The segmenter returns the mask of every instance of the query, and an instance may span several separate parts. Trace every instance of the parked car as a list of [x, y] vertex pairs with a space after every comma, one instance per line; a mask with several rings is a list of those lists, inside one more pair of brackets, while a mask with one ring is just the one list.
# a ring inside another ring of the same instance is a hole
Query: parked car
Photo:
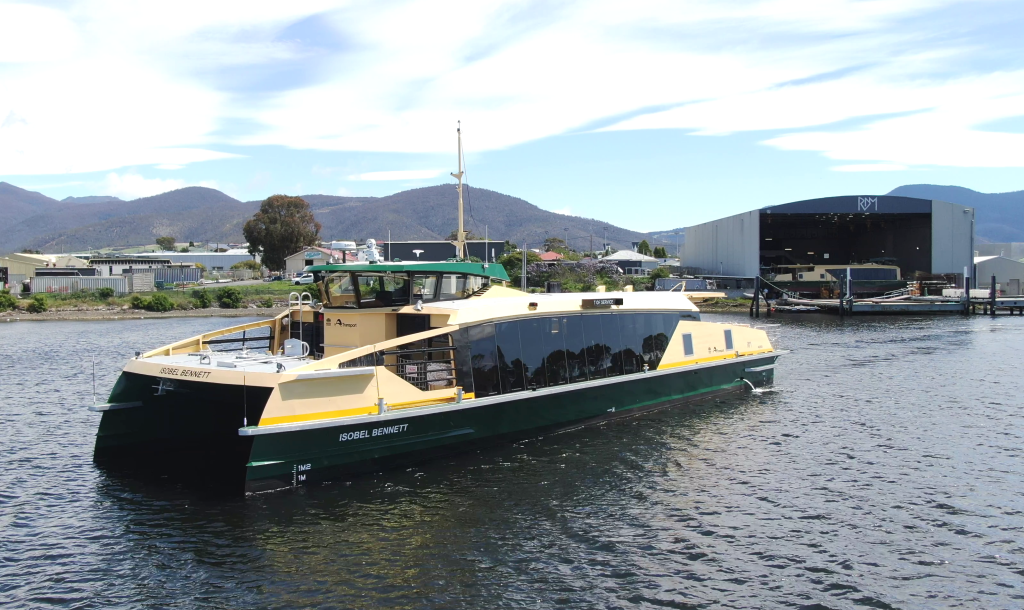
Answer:
[[301, 285], [312, 284], [314, 281], [314, 277], [312, 273], [305, 273], [293, 279], [293, 285]]
[[283, 275], [278, 274], [278, 275], [269, 276], [263, 281], [270, 282], [279, 281], [283, 281], [284, 279]]

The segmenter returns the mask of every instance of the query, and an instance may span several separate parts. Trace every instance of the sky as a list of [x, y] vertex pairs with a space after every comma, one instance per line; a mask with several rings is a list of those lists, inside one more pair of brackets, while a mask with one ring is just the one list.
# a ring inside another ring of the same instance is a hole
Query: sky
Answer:
[[455, 182], [457, 124], [461, 120], [468, 183], [526, 199], [540, 207], [643, 231], [673, 229], [768, 205], [832, 195], [881, 194], [903, 184], [953, 184], [985, 192], [1024, 190], [1024, 3], [1019, 0], [727, 0], [511, 2], [155, 1], [84, 1], [9, 3], [0, 0], [0, 180], [55, 197], [109, 194], [129, 200], [187, 186], [210, 186], [241, 200], [258, 200], [277, 193], [382, 196], [412, 188]]

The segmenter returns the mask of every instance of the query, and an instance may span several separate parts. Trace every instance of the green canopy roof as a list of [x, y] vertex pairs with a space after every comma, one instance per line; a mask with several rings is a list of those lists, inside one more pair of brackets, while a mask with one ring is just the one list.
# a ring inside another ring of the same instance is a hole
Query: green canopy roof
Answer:
[[305, 271], [315, 271], [328, 272], [337, 271], [344, 272], [403, 273], [407, 272], [422, 273], [457, 273], [488, 277], [504, 281], [510, 280], [503, 266], [497, 263], [453, 262], [411, 262], [352, 263], [319, 265], [307, 267]]

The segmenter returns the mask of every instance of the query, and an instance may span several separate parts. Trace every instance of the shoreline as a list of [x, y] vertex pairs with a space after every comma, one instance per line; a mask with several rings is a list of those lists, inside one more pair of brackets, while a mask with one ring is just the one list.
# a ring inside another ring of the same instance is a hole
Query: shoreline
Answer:
[[75, 321], [124, 320], [159, 318], [235, 317], [274, 317], [286, 309], [284, 306], [273, 308], [250, 308], [228, 309], [212, 308], [189, 310], [177, 310], [166, 312], [151, 312], [143, 310], [123, 309], [79, 309], [51, 310], [43, 313], [35, 314], [22, 311], [11, 311], [0, 313], [0, 323], [12, 322]]
[[[176, 310], [168, 312], [151, 312], [142, 310], [104, 309], [78, 309], [52, 310], [38, 314], [29, 313], [24, 311], [11, 311], [0, 313], [0, 323], [13, 322], [80, 321], [123, 320], [163, 318], [234, 317], [259, 317], [272, 318], [284, 311], [285, 307], [273, 308], [250, 308], [228, 309], [212, 308], [189, 310]], [[745, 312], [749, 306], [736, 303], [708, 303], [697, 305], [702, 313], [724, 313]]]

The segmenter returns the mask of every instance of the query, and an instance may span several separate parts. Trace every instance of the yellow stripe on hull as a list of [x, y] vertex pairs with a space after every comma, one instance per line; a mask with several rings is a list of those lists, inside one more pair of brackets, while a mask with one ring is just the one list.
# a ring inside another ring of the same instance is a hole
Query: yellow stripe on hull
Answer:
[[702, 358], [688, 360], [672, 363], [662, 363], [657, 370], [664, 370], [686, 366], [737, 358], [741, 356], [747, 356], [773, 352], [773, 349], [764, 349], [742, 352], [739, 351], [732, 353]]

